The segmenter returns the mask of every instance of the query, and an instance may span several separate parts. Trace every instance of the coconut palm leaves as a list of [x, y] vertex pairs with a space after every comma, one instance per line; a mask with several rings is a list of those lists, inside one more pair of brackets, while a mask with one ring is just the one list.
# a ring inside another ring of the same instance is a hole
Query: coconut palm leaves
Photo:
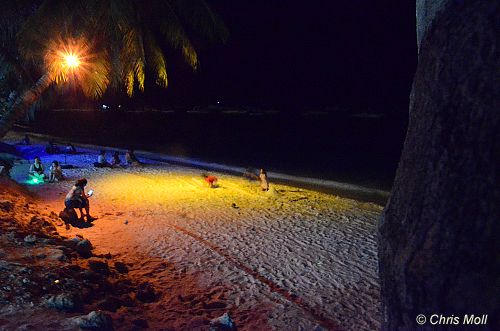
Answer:
[[[37, 0], [14, 0], [0, 3], [0, 61], [24, 81], [24, 86], [30, 83], [31, 89], [18, 91], [19, 97], [0, 119], [0, 138], [8, 131], [15, 121], [20, 119], [52, 83], [78, 85], [89, 98], [100, 98], [110, 86], [124, 87], [128, 95], [132, 96], [136, 87], [140, 90], [144, 90], [147, 72], [152, 72], [158, 85], [164, 87], [168, 86], [167, 65], [164, 49], [169, 46], [180, 51], [188, 64], [196, 71], [199, 61], [192, 37], [197, 35], [210, 41], [224, 41], [227, 37], [227, 29], [203, 0]], [[77, 56], [80, 63], [78, 68], [64, 64], [64, 60], [69, 53]], [[37, 72], [40, 79], [35, 82], [31, 74]]]
[[68, 77], [54, 66], [55, 62], [48, 63], [46, 54], [50, 53], [53, 59], [57, 50], [53, 48], [62, 40], [85, 40], [86, 56], [93, 61], [87, 61], [87, 70], [77, 75], [79, 84], [88, 97], [100, 98], [109, 86], [119, 87], [123, 86], [129, 96], [133, 95], [135, 89], [144, 90], [147, 73], [152, 73], [158, 85], [164, 87], [168, 86], [167, 65], [164, 49], [170, 47], [179, 50], [188, 64], [195, 70], [200, 62], [192, 38], [198, 36], [210, 41], [224, 41], [227, 37], [227, 30], [221, 21], [203, 0], [90, 0], [84, 1], [46, 0], [41, 2], [34, 14], [25, 21], [17, 35], [19, 51], [25, 61], [41, 66], [46, 66], [57, 75], [56, 83], [66, 83]]

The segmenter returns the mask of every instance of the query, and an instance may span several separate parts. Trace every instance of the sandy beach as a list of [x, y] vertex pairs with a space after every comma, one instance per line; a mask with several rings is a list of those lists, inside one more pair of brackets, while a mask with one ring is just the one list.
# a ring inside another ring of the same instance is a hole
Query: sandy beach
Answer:
[[[271, 184], [270, 192], [261, 192], [258, 183], [222, 173], [211, 173], [219, 178], [219, 188], [210, 188], [204, 183], [200, 170], [145, 160], [144, 166], [133, 168], [94, 168], [91, 164], [97, 160], [97, 150], [86, 149], [75, 155], [45, 155], [41, 145], [19, 146], [24, 155], [40, 155], [47, 169], [53, 159], [75, 165], [76, 169], [64, 169], [66, 181], [28, 186], [46, 207], [45, 213], [62, 211], [64, 196], [77, 178], [86, 177], [89, 182], [87, 188], [95, 191], [91, 199], [91, 214], [99, 218], [89, 228], [57, 229], [61, 234], [70, 237], [80, 234], [91, 240], [98, 254], [110, 253], [128, 264], [131, 277], [151, 283], [160, 294], [159, 300], [147, 305], [148, 324], [151, 329], [203, 329], [205, 321], [229, 312], [239, 330], [336, 330], [374, 330], [380, 328], [380, 306], [376, 238], [376, 222], [382, 210], [381, 206], [289, 186]], [[21, 163], [13, 169], [12, 176], [21, 183], [29, 165]], [[134, 308], [123, 307], [112, 316], [117, 319], [127, 319], [134, 315]]]

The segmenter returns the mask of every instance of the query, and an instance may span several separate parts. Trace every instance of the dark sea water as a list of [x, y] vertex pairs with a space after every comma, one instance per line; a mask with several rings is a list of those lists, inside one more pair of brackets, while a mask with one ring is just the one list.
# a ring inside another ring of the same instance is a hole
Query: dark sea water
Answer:
[[405, 117], [382, 117], [355, 116], [348, 114], [303, 114], [231, 112], [220, 113], [190, 112], [51, 111], [45, 113], [36, 120], [35, 131], [78, 141], [118, 147], [149, 150], [206, 161], [238, 166], [259, 168], [263, 167], [270, 171], [353, 183], [381, 189], [390, 189], [401, 151], [407, 124]]

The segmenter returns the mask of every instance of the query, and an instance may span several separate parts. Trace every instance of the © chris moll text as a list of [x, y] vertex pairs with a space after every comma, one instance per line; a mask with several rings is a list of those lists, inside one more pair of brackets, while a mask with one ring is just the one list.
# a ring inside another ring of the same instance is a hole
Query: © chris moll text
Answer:
[[477, 315], [471, 314], [472, 315], [465, 314], [462, 319], [458, 316], [453, 315], [449, 316], [434, 314], [431, 315], [429, 320], [430, 324], [435, 325], [486, 325], [487, 323], [488, 315], [486, 314], [481, 315]]

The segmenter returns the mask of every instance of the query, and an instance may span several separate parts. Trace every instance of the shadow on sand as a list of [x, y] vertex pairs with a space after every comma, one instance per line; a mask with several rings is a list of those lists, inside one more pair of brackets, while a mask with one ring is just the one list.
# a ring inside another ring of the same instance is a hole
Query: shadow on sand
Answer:
[[69, 222], [66, 222], [65, 224], [68, 229], [69, 225], [70, 225], [74, 227], [82, 229], [84, 228], [88, 228], [93, 226], [93, 223], [80, 220], [73, 220]]

